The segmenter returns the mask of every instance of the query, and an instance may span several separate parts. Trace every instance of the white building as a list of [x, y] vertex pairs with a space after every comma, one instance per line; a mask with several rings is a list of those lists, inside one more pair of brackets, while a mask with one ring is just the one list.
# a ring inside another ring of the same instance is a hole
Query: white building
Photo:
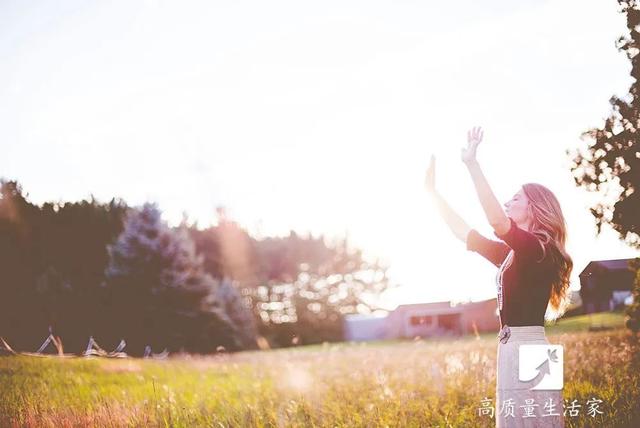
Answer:
[[497, 312], [496, 298], [477, 302], [462, 303], [455, 305], [448, 301], [440, 302], [400, 305], [386, 316], [352, 315], [345, 317], [345, 339], [354, 341], [404, 338], [444, 336], [456, 336], [474, 333], [490, 332], [499, 330], [499, 320]]

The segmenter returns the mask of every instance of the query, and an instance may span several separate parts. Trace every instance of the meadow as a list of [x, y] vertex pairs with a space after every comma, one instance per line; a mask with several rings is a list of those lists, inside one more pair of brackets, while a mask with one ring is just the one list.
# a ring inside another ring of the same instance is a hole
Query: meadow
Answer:
[[[455, 339], [390, 341], [327, 344], [202, 357], [183, 355], [163, 360], [36, 357], [12, 356], [0, 358], [0, 426], [17, 427], [128, 426], [205, 427], [487, 427], [496, 425], [489, 408], [494, 407], [497, 341], [494, 333]], [[622, 314], [605, 313], [587, 317], [573, 317], [546, 328], [550, 342], [564, 345], [564, 403], [579, 405], [565, 415], [566, 427], [640, 427], [640, 357], [638, 341], [622, 326]], [[603, 331], [586, 331], [589, 324], [600, 324], [613, 328]], [[595, 410], [589, 411], [589, 402], [598, 404]]]

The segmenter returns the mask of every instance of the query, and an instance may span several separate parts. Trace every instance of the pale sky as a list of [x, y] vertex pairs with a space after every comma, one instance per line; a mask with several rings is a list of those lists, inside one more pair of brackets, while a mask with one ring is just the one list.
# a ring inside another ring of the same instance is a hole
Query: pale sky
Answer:
[[58, 1], [2, 1], [0, 5], [0, 177], [20, 180], [33, 202], [121, 197], [134, 206], [149, 200], [158, 202], [170, 224], [178, 223], [184, 211], [203, 226], [213, 223], [215, 206], [225, 205], [230, 215], [255, 235], [286, 235], [291, 230], [336, 236], [348, 231], [351, 242], [390, 264], [390, 277], [402, 286], [384, 295], [382, 303], [390, 309], [398, 304], [444, 300], [477, 300], [495, 297], [495, 268], [454, 238], [428, 201], [422, 183], [430, 154], [437, 155], [437, 186], [471, 226], [488, 236], [492, 235], [459, 154], [469, 127], [483, 125], [485, 137], [477, 156], [498, 198], [504, 203], [526, 182], [539, 182], [551, 188], [559, 198], [569, 225], [569, 251], [575, 262], [572, 288], [579, 288], [578, 274], [590, 260], [638, 256], [610, 232], [596, 239], [594, 223], [588, 209], [595, 197], [574, 186], [565, 149], [581, 145], [580, 132], [601, 124], [610, 111], [609, 97], [628, 92], [630, 63], [613, 45], [626, 28], [616, 1], [479, 1], [437, 2], [409, 1]]

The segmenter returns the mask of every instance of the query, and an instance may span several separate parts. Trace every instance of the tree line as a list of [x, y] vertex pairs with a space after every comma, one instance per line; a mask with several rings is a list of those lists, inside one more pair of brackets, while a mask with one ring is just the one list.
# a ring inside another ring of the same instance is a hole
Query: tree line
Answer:
[[49, 202], [39, 205], [32, 203], [17, 181], [1, 180], [0, 186], [0, 333], [15, 350], [36, 350], [51, 328], [54, 334], [62, 338], [65, 352], [81, 352], [92, 335], [104, 349], [113, 348], [124, 338], [130, 355], [142, 355], [145, 347], [199, 353], [277, 347], [342, 340], [344, 315], [352, 313], [366, 313], [377, 309], [374, 298], [390, 287], [386, 266], [378, 261], [366, 261], [361, 250], [350, 246], [346, 238], [330, 243], [324, 237], [300, 236], [292, 231], [285, 237], [255, 238], [235, 222], [227, 218], [223, 208], [219, 208], [217, 225], [202, 229], [184, 219], [179, 226], [171, 227], [163, 220], [160, 208], [152, 202], [134, 208], [115, 198], [105, 204], [93, 198], [76, 202]]

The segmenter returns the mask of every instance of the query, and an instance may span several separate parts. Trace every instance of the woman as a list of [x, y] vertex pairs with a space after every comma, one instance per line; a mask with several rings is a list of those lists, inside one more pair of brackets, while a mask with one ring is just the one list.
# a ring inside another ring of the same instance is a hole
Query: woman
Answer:
[[501, 329], [498, 335], [496, 397], [495, 414], [497, 427], [564, 427], [562, 390], [531, 390], [544, 376], [544, 372], [527, 382], [519, 381], [519, 345], [528, 344], [549, 345], [544, 330], [545, 317], [551, 321], [564, 313], [569, 302], [569, 280], [573, 264], [565, 249], [566, 225], [558, 200], [550, 190], [540, 184], [526, 183], [502, 208], [493, 193], [476, 159], [477, 146], [482, 140], [483, 134], [481, 128], [474, 128], [468, 132], [468, 146], [462, 149], [462, 158], [471, 176], [479, 199], [489, 222], [500, 241], [489, 239], [468, 226], [460, 216], [455, 213], [435, 188], [435, 160], [432, 156], [426, 179], [426, 187], [436, 204], [441, 215], [457, 238], [466, 243], [467, 250], [475, 251], [499, 268], [496, 279], [498, 308]]

